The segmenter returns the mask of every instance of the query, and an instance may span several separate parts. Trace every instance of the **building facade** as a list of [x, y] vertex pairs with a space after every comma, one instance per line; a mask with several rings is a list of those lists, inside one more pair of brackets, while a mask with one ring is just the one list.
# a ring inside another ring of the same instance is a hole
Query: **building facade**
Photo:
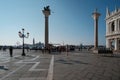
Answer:
[[112, 12], [111, 13], [107, 7], [106, 12], [106, 48], [108, 48], [112, 49], [116, 51], [120, 51], [120, 9], [117, 9], [116, 7], [115, 11]]

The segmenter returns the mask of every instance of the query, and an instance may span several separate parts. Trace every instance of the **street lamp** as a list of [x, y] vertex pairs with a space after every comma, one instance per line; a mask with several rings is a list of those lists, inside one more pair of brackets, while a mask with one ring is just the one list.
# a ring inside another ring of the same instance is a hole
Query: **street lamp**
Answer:
[[23, 27], [22, 32], [20, 31], [18, 32], [19, 36], [19, 37], [23, 39], [23, 45], [22, 56], [25, 56], [26, 55], [24, 51], [24, 38], [28, 38], [29, 37], [29, 33], [28, 32], [26, 36], [24, 33], [24, 29]]

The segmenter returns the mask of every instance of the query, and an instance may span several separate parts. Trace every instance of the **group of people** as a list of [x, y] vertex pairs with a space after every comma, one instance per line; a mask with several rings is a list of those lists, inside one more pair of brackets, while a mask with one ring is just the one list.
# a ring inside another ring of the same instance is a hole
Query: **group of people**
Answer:
[[44, 48], [42, 48], [42, 53], [47, 53], [45, 52], [49, 53], [54, 52], [60, 52], [58, 53], [64, 52], [68, 52], [69, 51], [68, 46], [64, 47], [65, 46], [52, 47], [48, 46], [50, 47]]
[[[56, 47], [55, 49], [51, 47], [45, 48], [43, 48], [41, 49], [42, 53], [49, 53], [49, 54], [53, 51], [55, 50], [56, 51], [60, 53], [63, 51], [68, 52], [69, 50], [68, 51], [68, 46], [64, 47], [58, 46], [60, 47]], [[10, 57], [13, 57], [13, 47], [11, 46], [10, 45], [9, 50]], [[28, 49], [27, 50], [28, 52]]]
[[13, 47], [12, 46], [8, 47], [5, 46], [1, 48], [1, 50], [6, 51], [8, 48], [9, 50], [10, 57], [14, 56], [13, 55]]

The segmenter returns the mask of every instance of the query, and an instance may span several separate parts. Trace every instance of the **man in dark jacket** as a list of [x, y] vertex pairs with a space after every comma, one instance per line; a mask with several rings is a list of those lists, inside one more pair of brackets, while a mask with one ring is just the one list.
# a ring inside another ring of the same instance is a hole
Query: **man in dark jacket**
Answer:
[[10, 53], [10, 57], [13, 57], [13, 47], [11, 45], [9, 49]]

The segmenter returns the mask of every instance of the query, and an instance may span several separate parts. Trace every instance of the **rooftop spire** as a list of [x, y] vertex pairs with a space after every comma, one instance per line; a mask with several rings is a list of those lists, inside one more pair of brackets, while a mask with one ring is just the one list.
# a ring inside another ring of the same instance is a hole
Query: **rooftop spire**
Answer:
[[116, 4], [115, 6], [115, 12], [117, 12], [117, 9], [118, 11]]
[[106, 16], [109, 16], [110, 14], [108, 7], [106, 9]]

